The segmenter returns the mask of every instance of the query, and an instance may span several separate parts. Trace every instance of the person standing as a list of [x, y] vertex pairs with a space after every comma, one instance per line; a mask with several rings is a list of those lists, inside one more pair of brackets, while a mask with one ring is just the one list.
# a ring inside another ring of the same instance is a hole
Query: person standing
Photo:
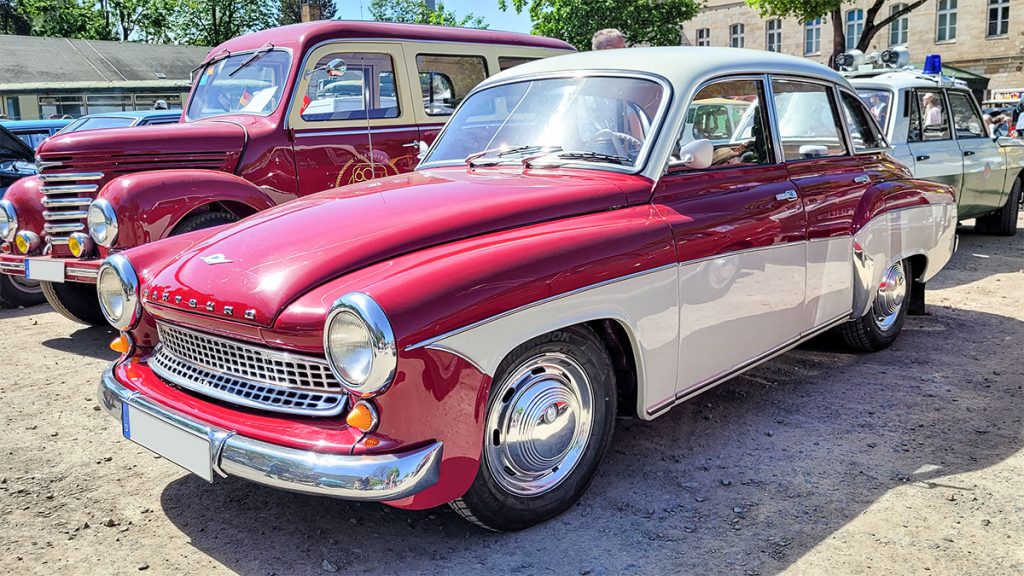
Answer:
[[616, 49], [627, 48], [626, 43], [623, 33], [617, 29], [610, 28], [597, 31], [592, 38], [592, 49], [597, 50]]

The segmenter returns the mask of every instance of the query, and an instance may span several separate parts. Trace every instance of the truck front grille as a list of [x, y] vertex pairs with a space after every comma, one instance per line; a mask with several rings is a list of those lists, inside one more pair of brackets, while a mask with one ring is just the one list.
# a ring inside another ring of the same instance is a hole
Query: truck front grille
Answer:
[[40, 190], [44, 196], [42, 203], [45, 209], [43, 216], [45, 221], [44, 228], [47, 242], [52, 245], [67, 244], [70, 234], [86, 230], [86, 222], [87, 210], [98, 190], [98, 182], [104, 178], [103, 172], [84, 172], [80, 173], [39, 174], [42, 183]]

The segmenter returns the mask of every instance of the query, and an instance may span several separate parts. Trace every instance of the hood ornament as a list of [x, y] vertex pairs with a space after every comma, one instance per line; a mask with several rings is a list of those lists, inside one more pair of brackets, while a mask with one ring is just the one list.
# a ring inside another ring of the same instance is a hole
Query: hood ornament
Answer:
[[219, 264], [230, 263], [233, 261], [227, 258], [223, 253], [219, 253], [206, 256], [200, 259], [209, 265], [214, 265]]

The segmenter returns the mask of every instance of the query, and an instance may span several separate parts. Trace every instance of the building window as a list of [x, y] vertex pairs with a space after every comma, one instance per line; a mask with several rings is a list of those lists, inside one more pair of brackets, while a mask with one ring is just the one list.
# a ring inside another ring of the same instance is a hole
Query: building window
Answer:
[[805, 23], [804, 55], [809, 55], [820, 54], [821, 50], [821, 34], [822, 20], [820, 17]]
[[744, 24], [734, 24], [730, 26], [730, 47], [737, 48], [744, 48]]
[[852, 50], [856, 48], [863, 32], [865, 15], [863, 9], [853, 9], [846, 12], [846, 50]]
[[988, 22], [987, 37], [1007, 36], [1008, 31], [1010, 0], [988, 0]]
[[710, 37], [710, 28], [702, 28], [697, 30], [696, 35], [696, 46], [711, 46]]
[[[890, 23], [890, 36], [889, 45], [892, 46], [904, 45], [908, 42], [909, 22], [909, 16], [905, 14]], [[890, 9], [890, 16], [904, 9], [908, 6], [902, 3], [893, 5]]]
[[937, 0], [937, 17], [936, 42], [941, 42], [952, 41], [956, 39], [957, 13], [957, 0]]
[[766, 50], [772, 52], [781, 52], [782, 36], [782, 23], [781, 19], [775, 19], [767, 21], [766, 25]]

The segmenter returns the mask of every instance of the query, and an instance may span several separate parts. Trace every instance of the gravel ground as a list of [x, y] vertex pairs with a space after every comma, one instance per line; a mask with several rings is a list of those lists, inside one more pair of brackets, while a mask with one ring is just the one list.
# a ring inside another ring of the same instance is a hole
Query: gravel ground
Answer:
[[592, 487], [577, 508], [545, 524], [517, 534], [487, 534], [465, 523], [447, 508], [414, 512], [285, 493], [234, 480], [208, 484], [121, 438], [118, 423], [97, 408], [94, 389], [103, 365], [114, 357], [105, 347], [114, 334], [108, 329], [80, 329], [44, 307], [0, 312], [0, 339], [6, 347], [0, 382], [0, 574], [321, 574], [325, 573], [664, 574], [1024, 574], [1024, 380], [1020, 358], [1024, 336], [1024, 236], [991, 239], [963, 229], [959, 253], [929, 288], [930, 315], [910, 318], [898, 343], [888, 351], [871, 355], [848, 354], [826, 336], [680, 406], [654, 422], [620, 421], [610, 452]]

